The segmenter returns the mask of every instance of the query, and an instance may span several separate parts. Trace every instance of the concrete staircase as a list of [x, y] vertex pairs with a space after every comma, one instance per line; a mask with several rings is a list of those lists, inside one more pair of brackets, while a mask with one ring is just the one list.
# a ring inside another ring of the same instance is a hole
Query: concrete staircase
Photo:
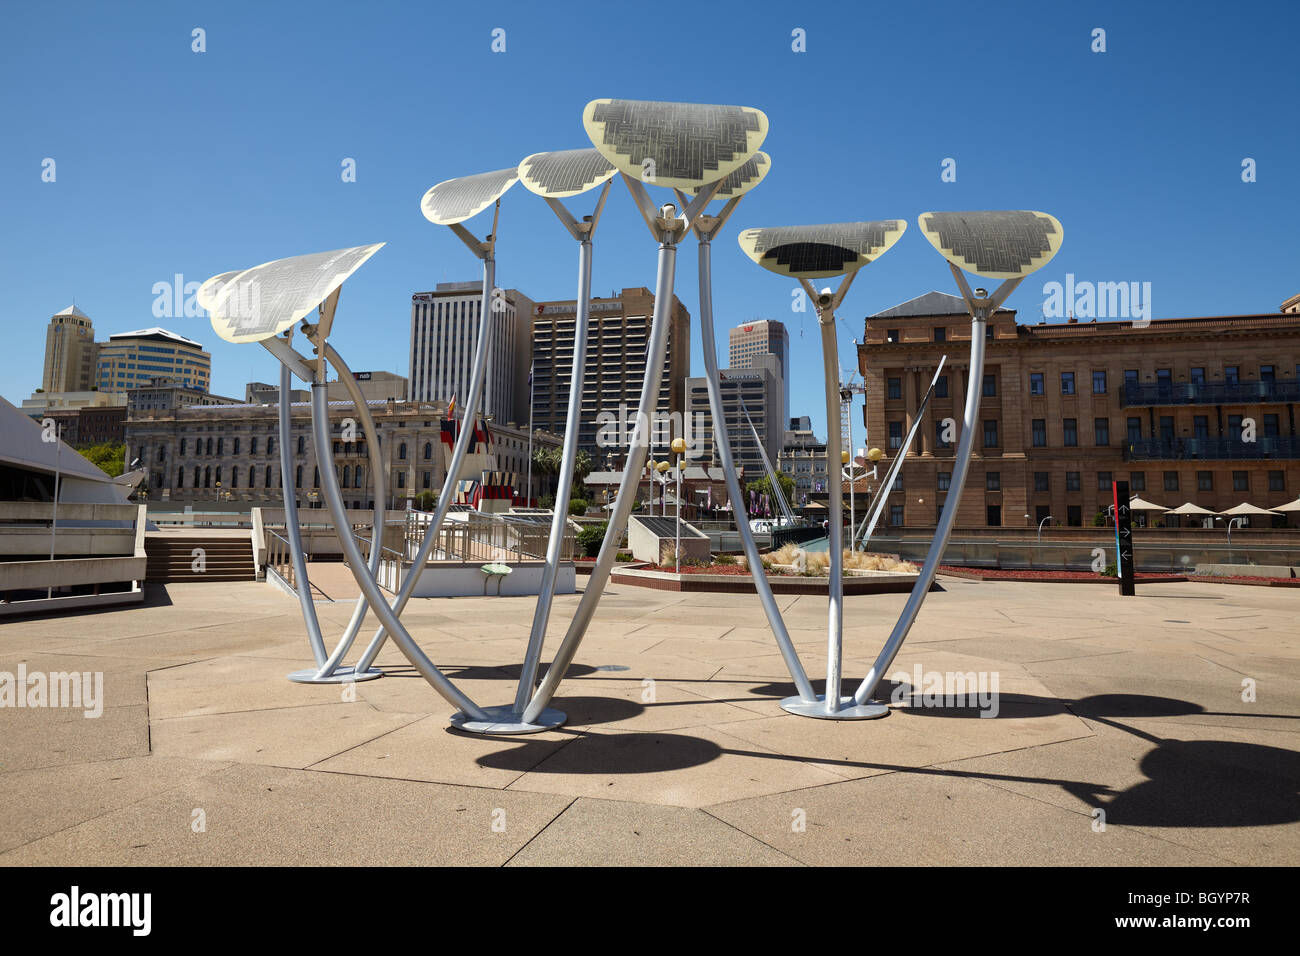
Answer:
[[[188, 581], [251, 581], [255, 579], [254, 562], [250, 538], [245, 537], [163, 536], [148, 535], [145, 544], [147, 559], [146, 580], [150, 583], [164, 583]], [[198, 557], [193, 554], [195, 549], [203, 549], [202, 572], [193, 569]]]

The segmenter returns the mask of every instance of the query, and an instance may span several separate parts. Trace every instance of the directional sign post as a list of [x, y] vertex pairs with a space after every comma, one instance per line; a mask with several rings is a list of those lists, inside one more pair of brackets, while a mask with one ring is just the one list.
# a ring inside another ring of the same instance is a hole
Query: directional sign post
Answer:
[[1134, 596], [1135, 590], [1131, 514], [1128, 482], [1116, 481], [1113, 484], [1117, 561], [1117, 574], [1121, 596]]

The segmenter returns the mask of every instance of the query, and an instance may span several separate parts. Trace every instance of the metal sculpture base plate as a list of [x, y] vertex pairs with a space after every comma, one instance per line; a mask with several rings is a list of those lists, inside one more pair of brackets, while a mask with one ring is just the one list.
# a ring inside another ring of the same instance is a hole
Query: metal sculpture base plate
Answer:
[[454, 713], [450, 719], [453, 727], [468, 732], [486, 735], [514, 735], [538, 733], [554, 729], [564, 724], [567, 720], [567, 715], [560, 711], [548, 708], [542, 711], [535, 722], [528, 723], [522, 722], [522, 714], [507, 705], [483, 708], [490, 720], [476, 720], [461, 712]]
[[349, 665], [340, 665], [331, 675], [324, 677], [316, 677], [320, 668], [308, 668], [289, 673], [287, 677], [291, 682], [309, 684], [335, 684], [365, 681], [375, 679], [383, 676], [384, 672], [376, 667], [359, 673], [355, 672], [353, 667]]
[[877, 719], [887, 716], [891, 711], [887, 705], [873, 702], [857, 705], [852, 695], [840, 698], [840, 708], [833, 713], [826, 710], [824, 695], [819, 695], [815, 701], [808, 701], [798, 696], [793, 696], [783, 699], [780, 703], [781, 709], [799, 716], [833, 720], [854, 720]]

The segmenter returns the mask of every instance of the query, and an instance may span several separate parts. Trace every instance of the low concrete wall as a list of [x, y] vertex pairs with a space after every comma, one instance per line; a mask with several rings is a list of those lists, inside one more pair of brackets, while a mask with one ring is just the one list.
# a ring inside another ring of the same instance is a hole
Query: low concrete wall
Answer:
[[[481, 571], [479, 565], [431, 564], [426, 566], [412, 593], [416, 597], [492, 596], [526, 596], [539, 594], [544, 567], [543, 561], [508, 565], [512, 573], [502, 576], [488, 575]], [[576, 592], [575, 568], [571, 562], [564, 562], [559, 566], [556, 584], [556, 594], [571, 594]]]
[[1201, 564], [1196, 567], [1196, 573], [1200, 575], [1219, 576], [1225, 576], [1246, 575], [1260, 577], [1293, 578], [1300, 577], [1300, 567], [1284, 565], [1255, 565], [1245, 566], [1238, 564]]

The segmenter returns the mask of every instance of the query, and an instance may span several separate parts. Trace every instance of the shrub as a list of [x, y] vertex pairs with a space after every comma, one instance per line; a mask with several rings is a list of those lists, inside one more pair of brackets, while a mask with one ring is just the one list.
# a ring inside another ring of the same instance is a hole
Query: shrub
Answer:
[[576, 544], [581, 555], [585, 557], [595, 557], [603, 543], [608, 523], [602, 523], [584, 528], [577, 533]]
[[1103, 576], [1110, 577], [1118, 577], [1118, 569], [1116, 563], [1110, 563], [1099, 573]]
[[632, 555], [628, 552], [618, 551], [615, 556], [615, 561], [621, 563], [632, 562], [634, 559]]
[[425, 512], [431, 512], [435, 510], [439, 495], [438, 493], [431, 490], [425, 490], [414, 496], [412, 500], [414, 508]]
[[738, 563], [734, 555], [723, 553], [719, 553], [714, 558], [714, 562], [718, 565], [734, 565]]
[[576, 497], [569, 500], [569, 514], [582, 516], [588, 510], [589, 502], [585, 499]]
[[555, 499], [553, 495], [544, 495], [539, 498], [538, 503], [539, 508], [546, 509], [553, 509], [555, 503]]

